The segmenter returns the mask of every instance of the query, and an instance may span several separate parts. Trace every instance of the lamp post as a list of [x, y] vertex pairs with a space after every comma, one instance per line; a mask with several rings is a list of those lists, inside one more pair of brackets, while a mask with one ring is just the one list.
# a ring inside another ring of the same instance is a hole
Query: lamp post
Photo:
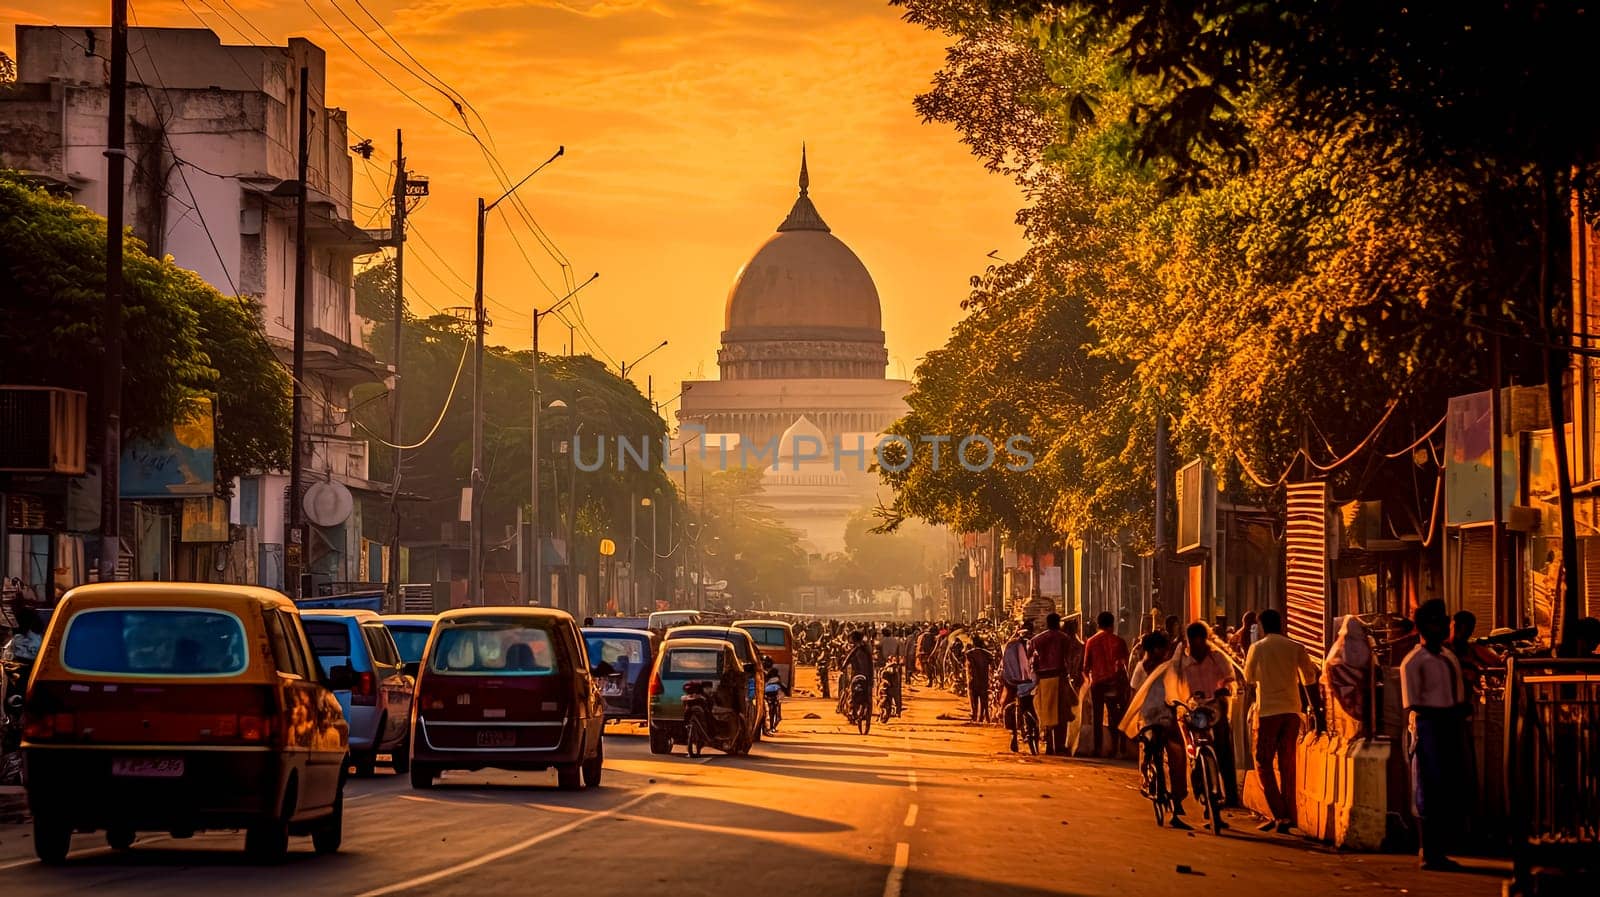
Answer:
[[622, 379], [627, 380], [629, 370], [636, 367], [647, 358], [668, 345], [668, 340], [664, 339], [655, 346], [641, 355], [632, 362], [626, 362], [619, 364], [620, 375]]
[[[565, 153], [562, 145], [552, 156], [510, 187], [492, 202], [486, 202], [480, 197], [477, 204], [476, 267], [474, 298], [474, 372], [470, 515], [469, 530], [469, 559], [468, 604], [480, 605], [484, 604], [483, 585], [483, 472], [482, 468], [484, 407], [483, 402], [483, 356], [485, 332], [484, 291], [485, 241], [487, 214], [537, 173]], [[537, 365], [537, 354], [535, 350], [535, 369]]]
[[532, 315], [531, 336], [532, 355], [531, 360], [532, 392], [530, 420], [531, 438], [530, 443], [531, 449], [530, 516], [532, 523], [532, 571], [524, 585], [526, 603], [533, 604], [540, 600], [542, 589], [539, 581], [543, 578], [540, 505], [539, 440], [539, 413], [542, 405], [539, 388], [539, 329], [541, 318], [558, 312], [573, 301], [577, 293], [600, 277], [597, 271], [591, 277], [543, 310], [535, 309]]

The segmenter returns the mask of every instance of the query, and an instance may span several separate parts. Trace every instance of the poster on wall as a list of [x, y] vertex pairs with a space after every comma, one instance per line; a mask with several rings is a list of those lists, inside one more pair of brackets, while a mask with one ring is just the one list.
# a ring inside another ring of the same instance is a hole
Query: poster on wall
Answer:
[[213, 407], [210, 398], [193, 399], [188, 417], [153, 438], [129, 441], [124, 445], [120, 468], [120, 494], [123, 499], [154, 499], [209, 496], [215, 493], [215, 440]]
[[[1452, 398], [1448, 401], [1445, 434], [1445, 519], [1448, 526], [1460, 526], [1493, 521], [1492, 393], [1484, 391]], [[1517, 493], [1517, 468], [1514, 440], [1501, 438], [1502, 513], [1508, 513]]]

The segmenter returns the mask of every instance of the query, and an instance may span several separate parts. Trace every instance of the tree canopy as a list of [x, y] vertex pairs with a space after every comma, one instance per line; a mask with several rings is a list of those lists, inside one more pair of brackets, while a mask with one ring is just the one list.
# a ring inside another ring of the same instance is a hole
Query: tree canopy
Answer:
[[[127, 436], [151, 436], [182, 418], [191, 400], [205, 395], [215, 401], [217, 473], [220, 485], [251, 470], [281, 469], [289, 463], [290, 378], [262, 336], [260, 307], [249, 298], [225, 296], [171, 259], [150, 257], [143, 243], [129, 235], [124, 238], [123, 423]], [[32, 187], [22, 175], [0, 172], [0, 340], [6, 347], [5, 382], [28, 385], [48, 385], [83, 390], [91, 397], [91, 416], [100, 414], [103, 342], [100, 330], [104, 305], [106, 220], [84, 207]], [[100, 438], [91, 426], [91, 446]]]

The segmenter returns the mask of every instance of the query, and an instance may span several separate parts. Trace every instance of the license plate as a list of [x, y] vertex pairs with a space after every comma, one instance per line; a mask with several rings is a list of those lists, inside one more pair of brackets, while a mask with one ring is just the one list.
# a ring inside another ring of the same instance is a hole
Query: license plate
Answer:
[[177, 778], [184, 774], [185, 763], [183, 758], [164, 758], [148, 759], [119, 758], [112, 761], [112, 775], [120, 777], [160, 778]]
[[513, 747], [516, 742], [516, 735], [515, 731], [491, 730], [479, 730], [477, 734], [477, 747]]

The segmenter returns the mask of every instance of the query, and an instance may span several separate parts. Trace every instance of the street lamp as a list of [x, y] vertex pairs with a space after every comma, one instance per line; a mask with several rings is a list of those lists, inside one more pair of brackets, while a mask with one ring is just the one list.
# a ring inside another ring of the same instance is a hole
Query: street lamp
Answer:
[[[530, 422], [532, 437], [530, 441], [531, 451], [530, 515], [533, 522], [533, 575], [527, 578], [525, 601], [531, 605], [541, 597], [537, 579], [542, 578], [542, 541], [540, 530], [539, 499], [540, 495], [538, 419], [541, 406], [539, 387], [539, 325], [543, 317], [556, 313], [573, 301], [577, 293], [600, 277], [597, 271], [591, 277], [543, 310], [535, 308], [532, 315], [531, 336], [532, 355], [531, 360], [532, 392]], [[567, 407], [559, 399], [552, 403], [551, 407]]]
[[474, 299], [474, 318], [475, 340], [471, 477], [471, 517], [469, 525], [469, 562], [468, 603], [483, 605], [483, 467], [483, 356], [485, 333], [484, 294], [485, 239], [487, 214], [545, 167], [564, 154], [563, 145], [552, 156], [510, 187], [490, 203], [479, 197], [477, 209], [476, 273]]
[[632, 362], [626, 362], [619, 365], [621, 379], [627, 380], [629, 370], [635, 367], [651, 355], [668, 345], [668, 340], [664, 339], [655, 346], [641, 355]]

